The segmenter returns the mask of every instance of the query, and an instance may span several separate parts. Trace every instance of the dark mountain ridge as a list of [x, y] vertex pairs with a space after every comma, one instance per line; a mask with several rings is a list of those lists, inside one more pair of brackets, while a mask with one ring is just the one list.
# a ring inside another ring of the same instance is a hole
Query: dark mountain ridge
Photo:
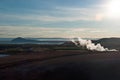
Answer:
[[[92, 40], [93, 43], [98, 44], [99, 43], [103, 46], [110, 49], [115, 49], [120, 50], [120, 38], [101, 38], [103, 39], [96, 40]], [[66, 42], [62, 45], [65, 46], [75, 46], [75, 44], [71, 41], [67, 42]]]
[[13, 42], [40, 42], [36, 40], [26, 39], [21, 37], [17, 37], [19, 38], [16, 38], [10, 41]]
[[99, 43], [104, 46], [110, 48], [120, 49], [120, 38], [104, 38], [97, 40], [93, 40], [92, 42], [96, 44]]

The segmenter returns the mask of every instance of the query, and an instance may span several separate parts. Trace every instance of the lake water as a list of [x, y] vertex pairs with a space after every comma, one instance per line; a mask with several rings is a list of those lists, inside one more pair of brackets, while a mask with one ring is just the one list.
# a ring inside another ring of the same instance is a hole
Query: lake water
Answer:
[[57, 45], [64, 43], [65, 41], [69, 41], [69, 39], [67, 38], [26, 38], [24, 39], [34, 40], [41, 41], [39, 42], [12, 42], [10, 41], [14, 39], [12, 38], [0, 38], [0, 44], [44, 44], [48, 45], [46, 44], [53, 45], [59, 44]]
[[[41, 42], [29, 42], [31, 43], [27, 42], [19, 42], [15, 43], [15, 42], [12, 43], [11, 40], [15, 39], [13, 38], [0, 38], [0, 44], [42, 44], [47, 45], [47, 44], [52, 45], [58, 45], [62, 44], [66, 41], [71, 41], [71, 39], [69, 38], [26, 38], [24, 39], [28, 39], [40, 41]], [[86, 39], [88, 39], [87, 37]]]
[[0, 58], [3, 57], [9, 56], [10, 55], [0, 54]]
[[[27, 39], [31, 39], [41, 41], [69, 41], [71, 39], [69, 38], [24, 38]], [[10, 41], [16, 38], [0, 38], [0, 41]], [[95, 40], [100, 38], [82, 38], [84, 39]]]

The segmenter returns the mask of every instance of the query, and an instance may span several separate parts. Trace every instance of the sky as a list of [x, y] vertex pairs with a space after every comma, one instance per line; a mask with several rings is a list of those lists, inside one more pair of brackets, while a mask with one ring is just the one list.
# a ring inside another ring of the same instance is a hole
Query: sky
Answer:
[[[111, 2], [114, 0], [0, 0], [0, 38], [7, 38], [24, 37], [39, 38], [44, 37], [48, 38], [61, 37], [69, 38], [73, 37], [92, 38], [114, 37], [120, 37], [120, 15], [117, 13], [120, 13], [119, 8], [120, 6], [113, 6], [116, 5], [120, 5], [119, 2], [112, 4], [115, 2]], [[113, 1], [117, 1], [119, 0], [115, 0]]]

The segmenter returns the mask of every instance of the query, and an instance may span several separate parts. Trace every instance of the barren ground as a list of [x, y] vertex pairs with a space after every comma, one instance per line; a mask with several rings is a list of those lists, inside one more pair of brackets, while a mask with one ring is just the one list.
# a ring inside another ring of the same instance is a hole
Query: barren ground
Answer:
[[45, 51], [41, 53], [29, 53], [31, 54], [26, 53], [18, 55], [13, 55], [1, 58], [0, 59], [0, 80], [74, 80], [72, 79], [77, 80], [120, 80], [120, 52], [94, 52], [82, 50], [59, 50], [55, 51]]

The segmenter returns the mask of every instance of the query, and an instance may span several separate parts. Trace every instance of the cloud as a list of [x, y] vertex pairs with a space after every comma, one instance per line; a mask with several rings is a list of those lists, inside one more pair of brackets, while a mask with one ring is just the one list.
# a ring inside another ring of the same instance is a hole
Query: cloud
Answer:
[[[56, 22], [69, 21], [67, 22], [76, 21], [82, 21], [80, 20], [85, 21], [94, 21], [92, 20], [97, 21], [102, 20], [103, 17], [102, 14], [101, 14], [99, 9], [93, 8], [74, 8], [70, 7], [72, 8], [62, 7], [56, 7], [56, 8], [50, 11], [51, 10], [46, 11], [48, 10], [44, 10], [38, 11], [40, 10], [31, 10], [32, 13], [16, 14], [2, 14], [1, 12], [0, 17], [2, 19], [12, 19], [10, 20], [14, 19], [19, 20], [34, 21], [52, 22]], [[31, 11], [29, 10], [28, 10], [29, 12]]]
[[89, 21], [87, 20], [92, 20], [92, 17], [90, 18], [79, 16], [63, 17], [57, 16], [43, 15], [44, 16], [38, 15], [25, 15], [27, 16], [21, 15], [3, 15], [2, 18], [6, 19], [4, 18], [8, 19], [6, 18], [11, 19], [23, 20], [30, 21], [37, 21], [50, 22], [56, 22], [69, 21], [78, 21], [82, 20], [87, 21], [85, 20]]
[[[100, 35], [102, 34], [100, 33], [91, 34], [91, 31], [97, 31], [101, 29], [89, 28], [56, 28], [42, 27], [28, 26], [30, 27], [22, 26], [0, 26], [0, 35], [1, 33], [0, 37], [20, 37], [18, 36], [25, 37], [38, 37], [36, 38], [43, 37], [67, 37], [71, 38], [72, 37], [81, 37], [85, 38], [85, 37], [89, 38], [87, 37], [104, 37]], [[98, 35], [100, 36], [95, 36]]]

